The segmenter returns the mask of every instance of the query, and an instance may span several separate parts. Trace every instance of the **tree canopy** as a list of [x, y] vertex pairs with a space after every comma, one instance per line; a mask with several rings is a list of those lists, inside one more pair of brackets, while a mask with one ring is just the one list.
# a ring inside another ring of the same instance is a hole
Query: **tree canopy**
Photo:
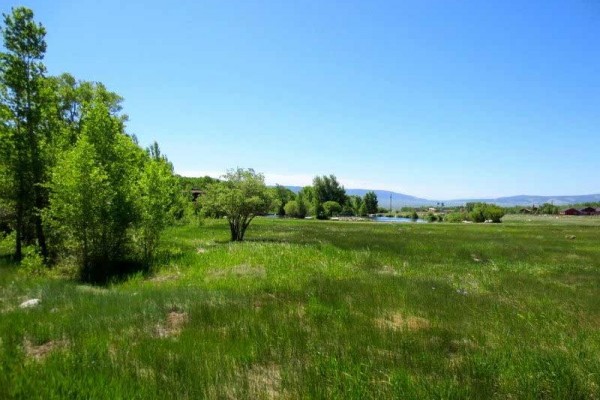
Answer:
[[249, 225], [256, 216], [266, 214], [271, 208], [274, 200], [271, 192], [265, 184], [263, 175], [251, 169], [236, 168], [238, 169], [228, 171], [223, 177], [223, 182], [210, 185], [202, 199], [203, 206], [207, 212], [218, 213], [225, 215], [229, 224], [232, 241], [242, 241]]

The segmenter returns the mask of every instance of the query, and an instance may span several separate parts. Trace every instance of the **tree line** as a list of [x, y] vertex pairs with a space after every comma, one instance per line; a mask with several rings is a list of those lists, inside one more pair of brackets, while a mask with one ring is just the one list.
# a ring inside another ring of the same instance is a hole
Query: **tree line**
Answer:
[[67, 73], [57, 76], [48, 76], [43, 61], [46, 51], [45, 28], [34, 20], [34, 13], [26, 7], [15, 7], [10, 14], [3, 14], [2, 36], [5, 51], [0, 54], [0, 206], [4, 229], [12, 232], [14, 240], [14, 258], [19, 261], [23, 258], [24, 247], [33, 246], [45, 265], [72, 259], [79, 265], [82, 278], [89, 280], [101, 280], [127, 264], [148, 264], [155, 254], [160, 234], [170, 219], [177, 195], [172, 165], [161, 152], [157, 142], [145, 150], [140, 147], [135, 136], [126, 132], [127, 116], [122, 113], [122, 98], [100, 83], [81, 81]]

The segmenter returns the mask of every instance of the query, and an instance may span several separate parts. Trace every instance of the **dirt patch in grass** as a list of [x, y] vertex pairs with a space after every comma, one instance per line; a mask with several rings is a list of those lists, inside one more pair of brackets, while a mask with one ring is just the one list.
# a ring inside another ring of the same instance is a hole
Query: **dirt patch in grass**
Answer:
[[179, 279], [180, 275], [181, 274], [168, 274], [166, 275], [161, 275], [152, 277], [150, 280], [152, 282], [160, 283], [169, 281], [173, 281]]
[[63, 339], [61, 340], [50, 340], [42, 344], [38, 345], [34, 345], [29, 339], [25, 339], [23, 345], [27, 358], [32, 359], [36, 361], [41, 361], [47, 357], [51, 352], [58, 350], [64, 350], [68, 345], [68, 341]]
[[176, 310], [172, 310], [167, 316], [165, 322], [156, 326], [155, 332], [155, 336], [162, 338], [176, 337], [180, 334], [183, 328], [188, 321], [188, 314], [185, 312]]
[[86, 293], [97, 294], [103, 295], [109, 293], [109, 289], [102, 287], [95, 286], [89, 285], [77, 285], [75, 290]]
[[207, 272], [207, 278], [211, 279], [215, 279], [227, 277], [235, 277], [239, 278], [243, 277], [256, 278], [266, 278], [266, 271], [264, 267], [260, 266], [251, 266], [247, 264], [242, 264], [226, 269], [214, 269]]
[[249, 390], [251, 398], [259, 398], [276, 399], [281, 397], [281, 374], [279, 366], [272, 364], [266, 365], [254, 365], [248, 372], [247, 377]]
[[384, 318], [375, 319], [375, 325], [382, 329], [399, 330], [417, 331], [430, 328], [430, 321], [424, 318], [415, 316], [406, 316], [400, 313], [396, 313], [388, 316]]
[[395, 275], [399, 275], [399, 273], [391, 266], [385, 265], [380, 269], [376, 271], [376, 272], [381, 275], [390, 275], [394, 276]]

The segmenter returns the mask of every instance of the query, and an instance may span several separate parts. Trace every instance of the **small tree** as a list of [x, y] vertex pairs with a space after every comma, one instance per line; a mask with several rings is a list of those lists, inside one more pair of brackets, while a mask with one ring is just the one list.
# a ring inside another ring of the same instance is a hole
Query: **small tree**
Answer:
[[342, 207], [338, 202], [334, 201], [327, 201], [323, 203], [323, 209], [325, 214], [327, 218], [337, 215], [342, 211]]
[[166, 226], [171, 218], [171, 210], [177, 199], [177, 189], [172, 166], [165, 157], [161, 155], [158, 144], [154, 142], [147, 152], [150, 157], [144, 162], [144, 169], [138, 183], [138, 199], [140, 215], [139, 226], [143, 258], [146, 263], [151, 261], [157, 248], [161, 232]]
[[223, 176], [224, 182], [210, 185], [203, 199], [203, 204], [208, 211], [222, 212], [228, 220], [231, 234], [231, 241], [243, 241], [246, 230], [255, 216], [267, 213], [270, 209], [273, 203], [271, 192], [265, 184], [263, 174], [257, 173], [252, 169], [237, 168], [236, 170], [230, 170]]
[[373, 214], [377, 213], [378, 209], [378, 202], [377, 195], [372, 191], [365, 193], [364, 200], [365, 206], [367, 214]]
[[281, 185], [277, 184], [274, 189], [275, 195], [278, 201], [277, 208], [277, 215], [282, 216], [286, 215], [285, 207], [288, 202], [294, 200], [296, 196], [295, 196], [294, 192], [287, 188]]
[[298, 218], [299, 214], [299, 208], [297, 203], [295, 200], [291, 200], [286, 203], [284, 208], [285, 210], [285, 215], [292, 218]]

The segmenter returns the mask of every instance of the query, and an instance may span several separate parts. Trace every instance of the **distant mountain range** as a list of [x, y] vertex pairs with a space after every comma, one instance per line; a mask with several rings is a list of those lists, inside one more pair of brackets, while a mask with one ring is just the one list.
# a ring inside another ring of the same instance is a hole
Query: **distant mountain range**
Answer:
[[[545, 203], [551, 203], [558, 206], [562, 206], [570, 204], [590, 202], [600, 202], [600, 194], [564, 196], [550, 196], [522, 195], [494, 198], [463, 199], [443, 200], [431, 200], [385, 190], [353, 189], [346, 189], [347, 195], [355, 195], [363, 197], [367, 192], [372, 191], [377, 195], [380, 206], [388, 208], [390, 204], [390, 197], [391, 195], [392, 208], [399, 208], [405, 206], [435, 206], [443, 202], [444, 205], [451, 206], [463, 205], [468, 202], [480, 202], [493, 203], [498, 205], [507, 207], [514, 206], [524, 206], [539, 205]], [[303, 188], [299, 186], [285, 186], [296, 193]]]

